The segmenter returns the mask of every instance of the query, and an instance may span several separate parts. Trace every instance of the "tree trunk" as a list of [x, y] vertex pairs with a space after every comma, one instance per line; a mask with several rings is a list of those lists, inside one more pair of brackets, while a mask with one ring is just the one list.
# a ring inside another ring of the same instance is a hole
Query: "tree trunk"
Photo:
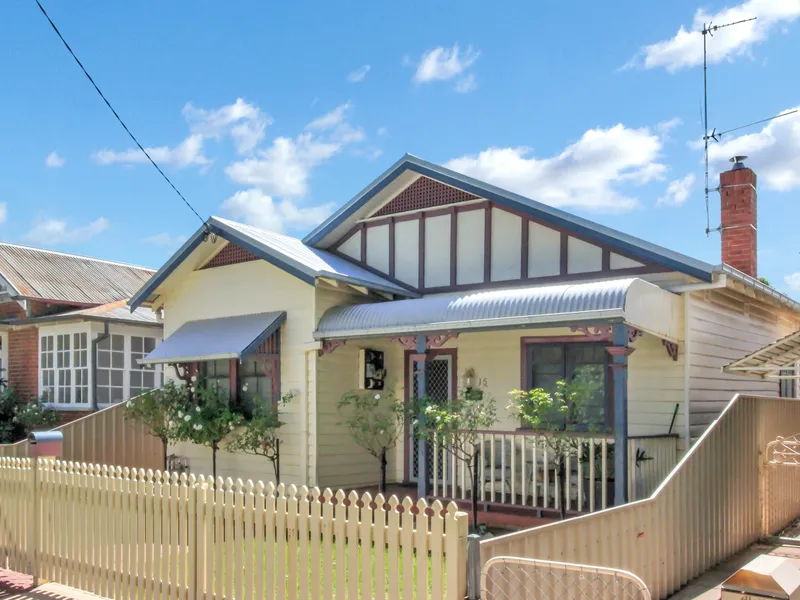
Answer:
[[274, 466], [276, 481], [276, 486], [280, 485], [281, 481], [280, 472], [280, 439], [276, 439], [276, 443], [275, 458]]
[[163, 469], [166, 473], [168, 469], [168, 439], [162, 437], [163, 458]]
[[217, 458], [218, 442], [212, 442], [211, 449], [212, 447], [212, 473], [215, 487], [217, 480]]
[[380, 493], [386, 494], [387, 466], [386, 449], [385, 447], [381, 449], [380, 460], [380, 467], [381, 471], [380, 484]]
[[471, 469], [469, 469], [470, 472], [472, 489], [471, 490], [472, 518], [473, 532], [477, 532], [478, 522], [478, 491], [477, 484], [479, 472], [479, 461], [481, 454], [480, 450], [475, 452], [473, 459], [473, 464]]
[[560, 519], [563, 520], [566, 518], [566, 508], [568, 491], [567, 486], [567, 477], [564, 458], [562, 456], [559, 466], [558, 476], [561, 484], [560, 513]]

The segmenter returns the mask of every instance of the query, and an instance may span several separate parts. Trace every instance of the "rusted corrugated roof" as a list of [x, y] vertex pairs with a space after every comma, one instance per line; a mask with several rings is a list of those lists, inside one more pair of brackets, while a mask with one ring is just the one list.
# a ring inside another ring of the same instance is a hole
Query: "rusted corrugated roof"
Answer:
[[59, 302], [92, 305], [106, 304], [131, 297], [153, 275], [154, 270], [132, 265], [59, 252], [4, 243], [0, 243], [0, 273], [12, 287], [8, 292], [13, 296]]

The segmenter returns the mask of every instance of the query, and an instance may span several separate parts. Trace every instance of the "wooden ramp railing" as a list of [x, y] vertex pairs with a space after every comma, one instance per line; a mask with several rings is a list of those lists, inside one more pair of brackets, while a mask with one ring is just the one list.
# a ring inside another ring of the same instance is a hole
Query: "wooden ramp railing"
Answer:
[[[164, 449], [161, 441], [153, 436], [139, 423], [125, 418], [124, 404], [117, 404], [56, 428], [64, 437], [62, 460], [90, 464], [104, 464], [131, 468], [164, 469]], [[12, 444], [0, 444], [0, 457], [22, 458], [28, 456], [28, 444], [26, 440]]]
[[764, 454], [767, 443], [779, 436], [788, 436], [800, 432], [800, 401], [774, 398], [736, 396], [654, 493], [649, 498], [584, 516], [499, 537], [481, 542], [481, 558], [485, 561], [496, 556], [513, 556], [602, 566], [630, 571], [642, 578], [655, 598], [664, 598], [695, 577], [764, 536], [779, 531], [800, 514], [800, 469], [767, 464]]

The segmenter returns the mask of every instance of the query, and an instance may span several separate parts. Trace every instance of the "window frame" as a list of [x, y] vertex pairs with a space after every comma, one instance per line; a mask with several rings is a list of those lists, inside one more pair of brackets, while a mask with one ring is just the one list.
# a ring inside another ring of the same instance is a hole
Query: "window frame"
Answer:
[[[91, 328], [89, 324], [65, 326], [40, 327], [37, 332], [38, 343], [37, 373], [39, 396], [44, 397], [48, 389], [53, 390], [44, 401], [45, 405], [50, 408], [63, 411], [78, 410], [83, 411], [92, 409], [91, 392], [91, 359], [90, 355], [91, 339]], [[78, 364], [76, 352], [84, 352], [84, 347], [75, 347], [76, 335], [78, 340], [85, 336], [86, 365]], [[43, 367], [45, 354], [49, 354], [52, 359], [52, 366], [48, 368]], [[52, 345], [45, 351], [43, 339], [52, 339]], [[49, 374], [52, 378], [52, 385], [46, 385]], [[76, 402], [78, 397], [85, 398], [83, 402]], [[61, 340], [61, 349], [59, 349], [59, 340]], [[85, 387], [86, 395], [82, 394]]]
[[[571, 336], [562, 336], [560, 337], [521, 337], [521, 389], [526, 391], [534, 388], [531, 379], [531, 352], [533, 347], [542, 345], [559, 346], [563, 347], [563, 367], [562, 371], [564, 380], [566, 380], [567, 374], [570, 370], [570, 360], [567, 348], [571, 346], [597, 346], [606, 349], [614, 344], [607, 340], [593, 340], [571, 339]], [[610, 372], [611, 356], [606, 352], [605, 368], [604, 411], [604, 427], [608, 430], [613, 430], [614, 418], [614, 382]], [[520, 423], [519, 430], [531, 430], [530, 426]]]

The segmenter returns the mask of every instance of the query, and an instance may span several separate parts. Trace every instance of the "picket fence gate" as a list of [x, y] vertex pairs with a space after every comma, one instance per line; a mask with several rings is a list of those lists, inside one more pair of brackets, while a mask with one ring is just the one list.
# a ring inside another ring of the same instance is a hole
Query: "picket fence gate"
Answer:
[[8, 568], [113, 598], [240, 600], [355, 599], [404, 600], [428, 598], [463, 599], [465, 595], [468, 516], [454, 504], [396, 499], [332, 490], [216, 479], [167, 473], [39, 459], [38, 465], [29, 459], [0, 457], [0, 563]]

